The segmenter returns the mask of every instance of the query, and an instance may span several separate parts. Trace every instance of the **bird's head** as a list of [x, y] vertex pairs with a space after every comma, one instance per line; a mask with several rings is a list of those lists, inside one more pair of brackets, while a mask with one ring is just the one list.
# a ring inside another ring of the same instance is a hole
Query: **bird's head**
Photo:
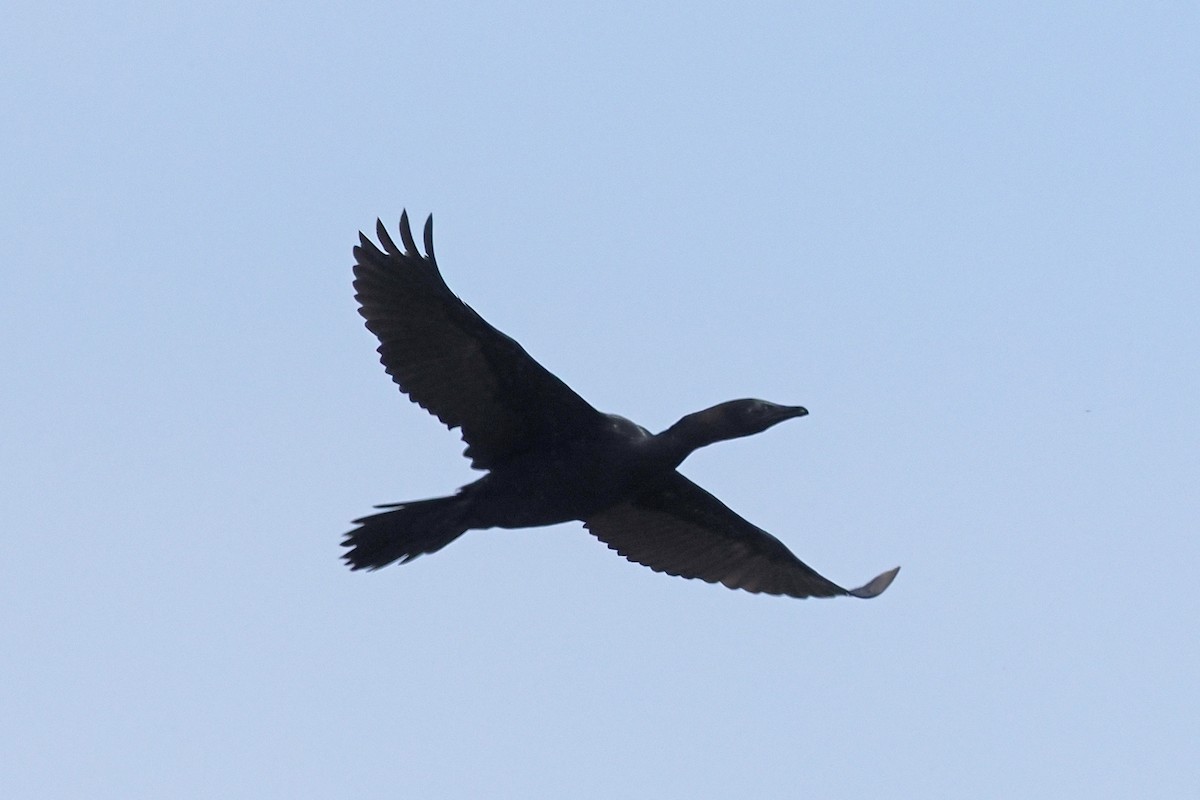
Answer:
[[807, 415], [808, 410], [800, 406], [787, 406], [757, 399], [741, 399], [722, 403], [700, 412], [706, 425], [715, 433], [721, 433], [720, 439], [738, 438], [760, 433], [777, 424], [786, 420]]

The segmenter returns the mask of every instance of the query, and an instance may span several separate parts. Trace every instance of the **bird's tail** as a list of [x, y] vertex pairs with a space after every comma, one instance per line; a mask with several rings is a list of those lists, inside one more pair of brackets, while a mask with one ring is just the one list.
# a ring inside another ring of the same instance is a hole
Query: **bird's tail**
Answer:
[[392, 509], [355, 520], [357, 528], [347, 533], [342, 545], [350, 549], [342, 556], [352, 570], [365, 569], [378, 569], [398, 560], [404, 563], [424, 554], [439, 550], [464, 533], [469, 526], [464, 522], [463, 502], [459, 495], [379, 507]]

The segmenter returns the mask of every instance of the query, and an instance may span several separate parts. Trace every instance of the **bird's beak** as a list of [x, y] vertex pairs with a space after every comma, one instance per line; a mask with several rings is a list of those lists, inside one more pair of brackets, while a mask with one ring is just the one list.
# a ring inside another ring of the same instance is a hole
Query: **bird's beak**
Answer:
[[807, 409], [801, 406], [781, 406], [779, 409], [779, 421], [805, 416], [809, 413]]

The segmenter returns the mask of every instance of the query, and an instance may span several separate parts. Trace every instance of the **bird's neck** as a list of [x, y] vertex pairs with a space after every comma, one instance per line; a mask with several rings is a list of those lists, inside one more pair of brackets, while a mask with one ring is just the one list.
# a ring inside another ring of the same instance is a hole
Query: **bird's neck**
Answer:
[[667, 429], [655, 436], [656, 444], [673, 465], [677, 466], [693, 452], [700, 448], [728, 438], [713, 419], [712, 408], [685, 416]]

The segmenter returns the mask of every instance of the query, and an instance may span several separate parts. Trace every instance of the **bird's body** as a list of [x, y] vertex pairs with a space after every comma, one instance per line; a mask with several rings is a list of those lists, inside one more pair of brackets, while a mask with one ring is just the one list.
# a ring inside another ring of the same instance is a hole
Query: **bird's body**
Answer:
[[898, 570], [887, 571], [859, 589], [843, 590], [802, 563], [775, 538], [750, 524], [675, 470], [693, 450], [712, 443], [760, 432], [784, 420], [808, 414], [806, 409], [754, 400], [732, 401], [689, 415], [657, 435], [620, 416], [601, 413], [537, 363], [517, 343], [494, 328], [448, 290], [434, 260], [431, 217], [425, 228], [425, 256], [417, 250], [405, 213], [399, 226], [404, 249], [397, 248], [380, 222], [376, 228], [382, 251], [362, 235], [356, 249], [355, 286], [366, 325], [380, 340], [381, 362], [404, 392], [452, 428], [461, 427], [471, 464], [489, 473], [448, 497], [384, 506], [385, 511], [355, 521], [358, 527], [346, 535], [346, 559], [353, 569], [376, 568], [438, 550], [469, 529], [537, 527], [580, 519], [595, 536], [626, 557], [656, 570], [758, 592], [804, 597], [846, 594], [872, 598], [888, 587]]
[[626, 419], [606, 415], [605, 423], [594, 432], [564, 442], [550, 449], [518, 455], [461, 491], [473, 495], [482, 515], [480, 527], [522, 528], [547, 525], [574, 520], [583, 520], [625, 498], [668, 468], [663, 457], [654, 446], [654, 439], [648, 432]]

